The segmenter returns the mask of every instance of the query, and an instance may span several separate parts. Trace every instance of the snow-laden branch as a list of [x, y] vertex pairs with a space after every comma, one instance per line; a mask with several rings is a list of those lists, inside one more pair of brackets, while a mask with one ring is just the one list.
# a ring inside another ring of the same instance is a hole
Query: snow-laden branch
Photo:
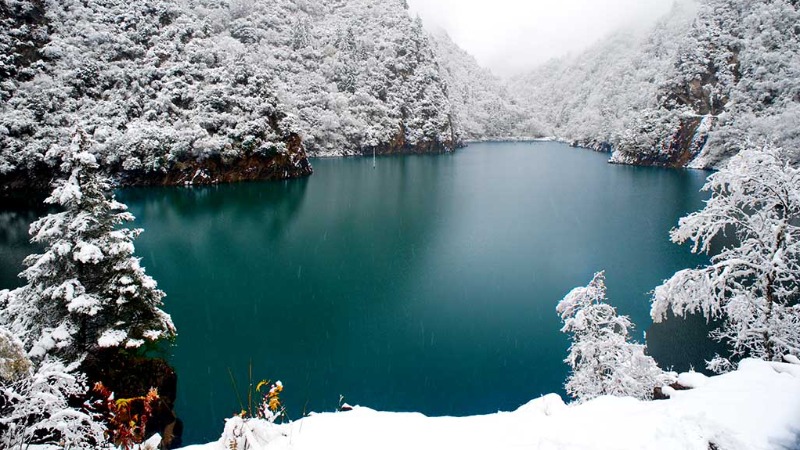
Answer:
[[[711, 253], [711, 264], [704, 268], [682, 270], [654, 290], [651, 314], [656, 323], [664, 319], [668, 310], [679, 316], [700, 312], [707, 320], [723, 319], [723, 325], [711, 335], [729, 344], [733, 359], [749, 356], [777, 360], [784, 354], [797, 354], [800, 347], [800, 309], [798, 305], [800, 280], [800, 170], [785, 162], [782, 150], [769, 146], [762, 149], [747, 150], [732, 158], [725, 169], [711, 175], [703, 189], [712, 193], [704, 209], [681, 219], [677, 228], [671, 231], [672, 240], [677, 243], [691, 242], [693, 251]], [[730, 362], [715, 361], [714, 367], [731, 367]], [[721, 249], [714, 251], [723, 238], [727, 239]]]

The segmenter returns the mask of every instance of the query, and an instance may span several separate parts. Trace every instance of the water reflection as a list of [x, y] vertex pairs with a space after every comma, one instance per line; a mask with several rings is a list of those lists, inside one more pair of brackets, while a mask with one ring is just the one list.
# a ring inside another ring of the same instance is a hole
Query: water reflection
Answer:
[[0, 289], [17, 287], [25, 283], [18, 275], [23, 269], [23, 260], [30, 254], [38, 251], [39, 247], [29, 242], [29, 225], [38, 218], [40, 212], [28, 209], [20, 210], [0, 210]]
[[[228, 373], [231, 369], [244, 396], [251, 362], [254, 378], [278, 377], [286, 384], [285, 401], [291, 416], [335, 408], [342, 393], [348, 402], [383, 409], [458, 415], [513, 409], [542, 393], [563, 391], [567, 342], [553, 308], [572, 287], [586, 284], [596, 270], [606, 269], [611, 302], [640, 325], [639, 337], [649, 325], [649, 291], [676, 270], [701, 264], [704, 260], [669, 242], [667, 233], [679, 217], [702, 206], [703, 173], [606, 165], [606, 156], [553, 143], [477, 144], [451, 155], [378, 158], [375, 169], [370, 158], [316, 160], [314, 177], [289, 182], [253, 183], [212, 187], [127, 189], [119, 193], [146, 232], [136, 241], [137, 253], [166, 294], [165, 305], [180, 331], [172, 357], [180, 377], [177, 408], [186, 423], [185, 443], [217, 439], [224, 418], [241, 410]], [[668, 345], [660, 347], [668, 359], [672, 351]]]
[[226, 237], [211, 234], [232, 229], [224, 225], [217, 229], [209, 229], [203, 226], [213, 222], [222, 225], [233, 223], [252, 226], [242, 226], [237, 230], [265, 231], [269, 239], [277, 239], [290, 224], [302, 205], [309, 179], [302, 179], [268, 183], [268, 188], [264, 187], [266, 183], [243, 183], [232, 185], [183, 188], [131, 188], [120, 191], [117, 195], [121, 201], [131, 205], [139, 223], [148, 222], [151, 216], [168, 224], [183, 225], [187, 221], [202, 226], [198, 229], [192, 229], [193, 237], [197, 240]]

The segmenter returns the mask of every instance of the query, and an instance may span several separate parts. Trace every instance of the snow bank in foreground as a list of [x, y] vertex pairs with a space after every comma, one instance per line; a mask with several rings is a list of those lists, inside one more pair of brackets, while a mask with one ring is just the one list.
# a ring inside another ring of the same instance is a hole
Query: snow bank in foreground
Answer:
[[[248, 437], [249, 449], [345, 449], [349, 450], [400, 449], [641, 449], [689, 449], [708, 450], [710, 442], [721, 450], [800, 449], [800, 365], [773, 363], [746, 359], [736, 372], [709, 378], [694, 390], [673, 392], [670, 400], [644, 402], [629, 398], [601, 397], [581, 405], [565, 405], [559, 396], [552, 394], [530, 402], [516, 411], [460, 418], [448, 417], [429, 418], [420, 414], [379, 412], [361, 406], [347, 412], [316, 414], [288, 424], [273, 425], [263, 421], [243, 421], [237, 418], [227, 421], [226, 435], [239, 437], [238, 448], [245, 448], [243, 439]], [[185, 448], [193, 450], [221, 450], [231, 448], [222, 438], [219, 442]]]

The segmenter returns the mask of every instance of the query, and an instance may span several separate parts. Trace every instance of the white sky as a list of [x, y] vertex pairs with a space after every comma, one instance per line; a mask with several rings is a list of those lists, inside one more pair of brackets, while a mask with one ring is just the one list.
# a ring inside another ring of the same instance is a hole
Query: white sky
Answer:
[[624, 27], [651, 23], [670, 9], [675, 0], [408, 0], [412, 15], [419, 14], [428, 27], [443, 27], [459, 46], [474, 56], [482, 66], [487, 67], [499, 75], [510, 75], [542, 63], [551, 58], [580, 51], [616, 29]]

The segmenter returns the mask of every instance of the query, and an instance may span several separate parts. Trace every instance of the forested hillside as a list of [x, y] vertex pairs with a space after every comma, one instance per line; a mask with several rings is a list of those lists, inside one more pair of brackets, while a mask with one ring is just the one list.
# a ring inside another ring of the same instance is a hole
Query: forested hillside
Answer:
[[101, 165], [125, 183], [197, 183], [303, 176], [311, 172], [304, 150], [317, 154], [355, 154], [363, 152], [421, 152], [453, 149], [457, 142], [446, 87], [427, 36], [420, 24], [409, 17], [402, 1], [363, 0], [310, 2], [302, 0], [149, 0], [132, 2], [123, 0], [1, 0], [0, 14], [4, 26], [0, 35], [0, 173], [5, 191], [35, 185], [42, 189], [49, 183], [56, 161], [78, 129], [88, 133]]
[[31, 181], [43, 189], [49, 182], [53, 166], [78, 130], [86, 132], [94, 142], [93, 150], [104, 168], [133, 183], [167, 183], [227, 181], [251, 178], [283, 178], [311, 173], [293, 121], [278, 104], [267, 73], [247, 46], [216, 27], [200, 8], [192, 10], [174, 1], [28, 1], [3, 2], [3, 18], [8, 27], [2, 36], [12, 58], [4, 67], [0, 111], [0, 168], [6, 189], [30, 186]]
[[699, 5], [691, 3], [676, 4], [671, 13], [647, 33], [618, 33], [580, 55], [552, 62], [532, 73], [511, 80], [512, 93], [531, 108], [531, 113], [547, 124], [549, 133], [581, 145], [614, 150], [613, 161], [623, 163], [674, 166], [717, 167], [742, 149], [749, 140], [757, 144], [769, 141], [796, 152], [800, 145], [800, 45], [800, 3], [795, 0], [775, 0], [763, 2], [736, 0], [702, 0]]
[[438, 30], [431, 33], [443, 75], [449, 86], [450, 100], [453, 106], [458, 133], [468, 140], [483, 140], [538, 137], [543, 136], [543, 126], [540, 121], [516, 100], [509, 92], [504, 82], [495, 76], [487, 69], [480, 67], [475, 58], [457, 46], [444, 31]]
[[259, 52], [259, 64], [271, 73], [280, 100], [298, 119], [298, 127], [311, 154], [358, 154], [375, 150], [379, 153], [440, 151], [453, 148], [458, 140], [454, 133], [446, 85], [440, 74], [432, 46], [420, 22], [411, 19], [402, 0], [329, 0], [318, 2], [295, 0], [263, 0], [258, 2], [233, 1], [227, 16], [220, 18], [220, 27], [229, 29], [237, 39], [253, 43]]
[[613, 160], [620, 163], [705, 167], [719, 166], [749, 141], [770, 141], [788, 148], [800, 148], [800, 7], [797, 0], [709, 0], [678, 2], [670, 13], [650, 30], [618, 32], [580, 55], [553, 61], [532, 72], [501, 82], [442, 33], [429, 33], [409, 15], [404, 0], [140, 0], [0, 0], [0, 176], [4, 192], [31, 186], [46, 189], [58, 158], [79, 129], [88, 135], [101, 165], [125, 184], [207, 183], [253, 179], [291, 178], [312, 173], [306, 156], [448, 151], [462, 141], [553, 136], [581, 145], [614, 151]]
[[677, 56], [679, 38], [688, 32], [694, 11], [682, 7], [674, 10], [668, 17], [657, 24], [653, 30], [624, 30], [610, 36], [582, 54], [550, 61], [533, 72], [509, 79], [509, 87], [513, 94], [528, 106], [530, 113], [545, 123], [545, 134], [586, 146], [599, 149], [608, 144], [617, 145], [628, 127], [647, 110], [657, 106], [657, 87], [668, 80], [673, 62]]

